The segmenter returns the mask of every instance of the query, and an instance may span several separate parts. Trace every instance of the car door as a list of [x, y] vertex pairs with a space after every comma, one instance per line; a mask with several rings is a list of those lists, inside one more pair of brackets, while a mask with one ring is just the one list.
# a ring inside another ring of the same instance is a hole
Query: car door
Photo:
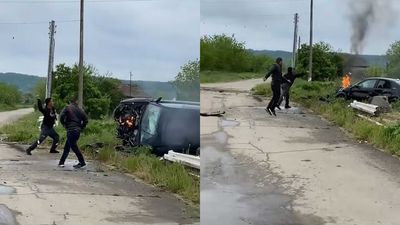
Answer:
[[392, 98], [393, 94], [392, 86], [392, 82], [388, 80], [380, 79], [379, 79], [376, 86], [375, 90], [375, 94], [374, 95], [386, 96], [390, 99]]
[[369, 79], [362, 81], [351, 88], [350, 98], [358, 100], [365, 100], [374, 95], [375, 94], [375, 90], [376, 84], [378, 80], [376, 79]]

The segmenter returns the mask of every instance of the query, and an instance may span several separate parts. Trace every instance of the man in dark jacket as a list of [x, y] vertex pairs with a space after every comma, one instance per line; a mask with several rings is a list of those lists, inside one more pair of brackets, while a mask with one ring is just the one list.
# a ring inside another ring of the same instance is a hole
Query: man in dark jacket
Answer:
[[88, 118], [85, 112], [81, 109], [79, 107], [76, 102], [77, 98], [75, 96], [70, 104], [63, 109], [60, 115], [60, 121], [65, 128], [67, 132], [67, 138], [62, 156], [59, 162], [59, 167], [64, 167], [65, 160], [67, 159], [70, 149], [72, 149], [80, 162], [72, 167], [76, 168], [82, 168], [86, 166], [84, 158], [77, 144], [77, 142], [80, 136], [80, 132], [85, 128], [88, 122]]
[[45, 101], [45, 107], [44, 109], [40, 99], [37, 100], [38, 108], [38, 109], [43, 115], [43, 119], [41, 127], [41, 132], [38, 140], [33, 143], [26, 151], [27, 155], [32, 155], [31, 152], [33, 150], [46, 139], [47, 136], [49, 136], [53, 139], [51, 148], [50, 149], [50, 153], [59, 153], [56, 149], [58, 145], [59, 140], [59, 136], [58, 134], [54, 129], [55, 120], [57, 119], [56, 113], [55, 111], [54, 104], [51, 98], [46, 98]]
[[268, 79], [270, 75], [272, 77], [271, 86], [271, 87], [273, 94], [272, 98], [269, 103], [265, 110], [271, 115], [273, 115], [272, 114], [276, 116], [275, 109], [278, 103], [280, 96], [282, 79], [282, 58], [278, 57], [276, 60], [276, 62], [273, 66], [271, 70], [265, 75], [264, 80], [264, 81]]
[[279, 108], [283, 100], [284, 97], [285, 99], [285, 108], [287, 109], [291, 108], [289, 104], [290, 87], [292, 86], [296, 78], [296, 76], [293, 71], [293, 69], [292, 67], [288, 67], [288, 72], [284, 75], [283, 76], [283, 82], [281, 86], [282, 90], [282, 92], [277, 107]]

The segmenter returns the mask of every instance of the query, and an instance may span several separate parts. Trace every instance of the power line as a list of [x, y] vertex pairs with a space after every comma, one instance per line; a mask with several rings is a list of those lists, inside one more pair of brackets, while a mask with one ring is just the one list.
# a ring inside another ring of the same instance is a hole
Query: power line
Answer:
[[[78, 3], [81, 1], [73, 0], [59, 0], [61, 1], [47, 0], [29, 1], [25, 0], [15, 1], [6, 0], [4, 1], [0, 1], [0, 4], [4, 3], [5, 4], [34, 4], [53, 3]], [[145, 2], [164, 1], [162, 0], [93, 0], [89, 1], [86, 1], [86, 3], [110, 3], [129, 2]]]
[[221, 4], [230, 3], [267, 3], [274, 3], [272, 4], [279, 3], [285, 3], [292, 2], [290, 3], [297, 2], [305, 2], [308, 0], [268, 0], [270, 1], [264, 0], [254, 0], [250, 1], [238, 0], [221, 0], [217, 1], [213, 0], [201, 0], [201, 3], [205, 3], [210, 4], [208, 3], [217, 4], [223, 3]]
[[[0, 22], [0, 25], [22, 25], [39, 24], [47, 24], [50, 22], [46, 21], [39, 21], [35, 22]], [[81, 20], [61, 20], [57, 21], [56, 19], [57, 23], [65, 23], [78, 22]]]

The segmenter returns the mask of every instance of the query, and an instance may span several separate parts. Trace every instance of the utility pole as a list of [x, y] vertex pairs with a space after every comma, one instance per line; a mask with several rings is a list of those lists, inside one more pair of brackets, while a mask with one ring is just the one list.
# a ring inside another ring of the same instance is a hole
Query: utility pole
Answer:
[[54, 58], [55, 40], [54, 36], [55, 32], [55, 21], [52, 20], [50, 23], [49, 30], [50, 30], [49, 35], [50, 42], [49, 47], [49, 51], [48, 70], [48, 74], [46, 86], [46, 98], [50, 98], [51, 97], [52, 83], [52, 78], [53, 68]]
[[301, 36], [298, 37], [297, 49], [296, 58], [296, 63], [298, 61], [299, 51], [301, 47]]
[[294, 18], [294, 37], [293, 44], [292, 61], [292, 68], [295, 68], [296, 62], [296, 58], [297, 42], [297, 38], [298, 26], [297, 28], [298, 22], [298, 13], [295, 13]]
[[311, 0], [310, 5], [310, 44], [309, 42], [310, 48], [309, 65], [309, 78], [308, 80], [309, 82], [312, 81], [312, 66], [313, 48], [313, 15], [313, 0]]
[[78, 104], [80, 108], [83, 108], [83, 75], [84, 71], [83, 66], [83, 38], [84, 18], [84, 0], [80, 0], [80, 40], [79, 59], [79, 76], [78, 95]]
[[298, 51], [301, 47], [301, 36], [299, 36], [298, 43]]
[[132, 72], [130, 72], [130, 95], [128, 96], [132, 97], [132, 93], [131, 90], [132, 86], [131, 82], [132, 78]]

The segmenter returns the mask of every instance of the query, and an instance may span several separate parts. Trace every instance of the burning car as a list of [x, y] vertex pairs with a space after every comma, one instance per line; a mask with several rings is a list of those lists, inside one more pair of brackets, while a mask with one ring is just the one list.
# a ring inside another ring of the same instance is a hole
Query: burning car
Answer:
[[155, 155], [162, 155], [171, 150], [178, 152], [198, 155], [200, 146], [200, 104], [197, 102], [175, 101], [161, 101], [161, 98], [156, 100], [147, 98], [134, 98], [123, 100], [117, 107], [114, 112], [114, 119], [118, 122], [117, 131], [117, 137], [122, 140], [123, 145], [132, 146], [140, 146], [144, 145], [151, 146]]
[[352, 99], [360, 101], [368, 100], [372, 97], [377, 96], [387, 96], [389, 101], [392, 102], [398, 100], [400, 96], [400, 80], [398, 79], [387, 78], [381, 77], [376, 78], [369, 78], [361, 81], [353, 85], [349, 85], [348, 87], [343, 87], [337, 92], [336, 96], [341, 97], [347, 99]]

